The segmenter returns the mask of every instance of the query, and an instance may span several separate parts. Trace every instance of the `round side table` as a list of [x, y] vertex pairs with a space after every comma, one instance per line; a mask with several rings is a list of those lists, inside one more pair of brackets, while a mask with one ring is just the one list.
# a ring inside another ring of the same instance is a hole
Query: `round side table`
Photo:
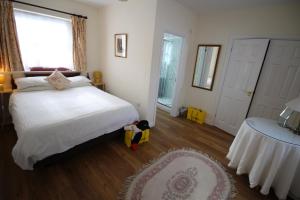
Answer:
[[258, 185], [262, 186], [260, 192], [265, 195], [269, 193], [270, 188], [272, 187], [279, 199], [285, 199], [289, 193], [296, 198], [300, 198], [300, 136], [295, 134], [288, 129], [279, 126], [276, 121], [262, 118], [249, 118], [244, 121], [237, 134], [226, 157], [230, 160], [228, 166], [237, 169], [237, 174], [248, 174], [251, 188], [256, 187]]

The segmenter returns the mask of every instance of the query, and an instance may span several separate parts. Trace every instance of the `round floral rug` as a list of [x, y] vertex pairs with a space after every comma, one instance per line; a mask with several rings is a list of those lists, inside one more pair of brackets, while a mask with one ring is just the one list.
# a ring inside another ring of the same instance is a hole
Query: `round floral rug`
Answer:
[[126, 188], [122, 194], [120, 199], [133, 200], [224, 200], [231, 199], [234, 194], [234, 185], [231, 180], [230, 175], [227, 174], [221, 164], [219, 164], [215, 161], [211, 160], [208, 156], [191, 149], [181, 149], [179, 150], [175, 150], [168, 152], [146, 166], [135, 175], [128, 178]]

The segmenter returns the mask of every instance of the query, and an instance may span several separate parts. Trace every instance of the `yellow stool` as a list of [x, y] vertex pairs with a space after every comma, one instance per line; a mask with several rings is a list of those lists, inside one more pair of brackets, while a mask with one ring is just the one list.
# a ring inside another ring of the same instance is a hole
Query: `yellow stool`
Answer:
[[205, 122], [206, 112], [200, 109], [199, 109], [192, 107], [188, 107], [187, 119], [198, 123], [201, 124], [203, 124]]

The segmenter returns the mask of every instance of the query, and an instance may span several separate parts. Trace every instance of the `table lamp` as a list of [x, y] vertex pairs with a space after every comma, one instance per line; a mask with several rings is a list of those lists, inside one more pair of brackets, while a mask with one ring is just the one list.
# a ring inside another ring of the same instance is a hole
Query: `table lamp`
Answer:
[[97, 84], [98, 83], [102, 83], [102, 73], [99, 71], [94, 71], [93, 74], [93, 82]]
[[288, 128], [292, 130], [297, 134], [300, 134], [300, 97], [297, 98], [292, 100], [286, 103], [286, 107], [282, 112], [280, 115], [279, 122], [280, 125], [284, 127]]
[[5, 78], [4, 74], [0, 74], [0, 91], [3, 91], [4, 89]]

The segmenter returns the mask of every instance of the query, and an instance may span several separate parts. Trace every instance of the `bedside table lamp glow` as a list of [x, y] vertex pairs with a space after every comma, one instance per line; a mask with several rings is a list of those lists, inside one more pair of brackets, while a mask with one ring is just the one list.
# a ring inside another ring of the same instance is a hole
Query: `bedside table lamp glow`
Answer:
[[94, 71], [93, 74], [93, 82], [97, 84], [102, 83], [102, 73], [99, 71]]
[[0, 91], [4, 91], [4, 88], [5, 78], [4, 74], [0, 74]]
[[98, 88], [104, 91], [105, 91], [105, 84], [102, 79], [102, 72], [98, 71], [94, 71], [93, 73], [93, 77], [92, 84], [93, 85]]

